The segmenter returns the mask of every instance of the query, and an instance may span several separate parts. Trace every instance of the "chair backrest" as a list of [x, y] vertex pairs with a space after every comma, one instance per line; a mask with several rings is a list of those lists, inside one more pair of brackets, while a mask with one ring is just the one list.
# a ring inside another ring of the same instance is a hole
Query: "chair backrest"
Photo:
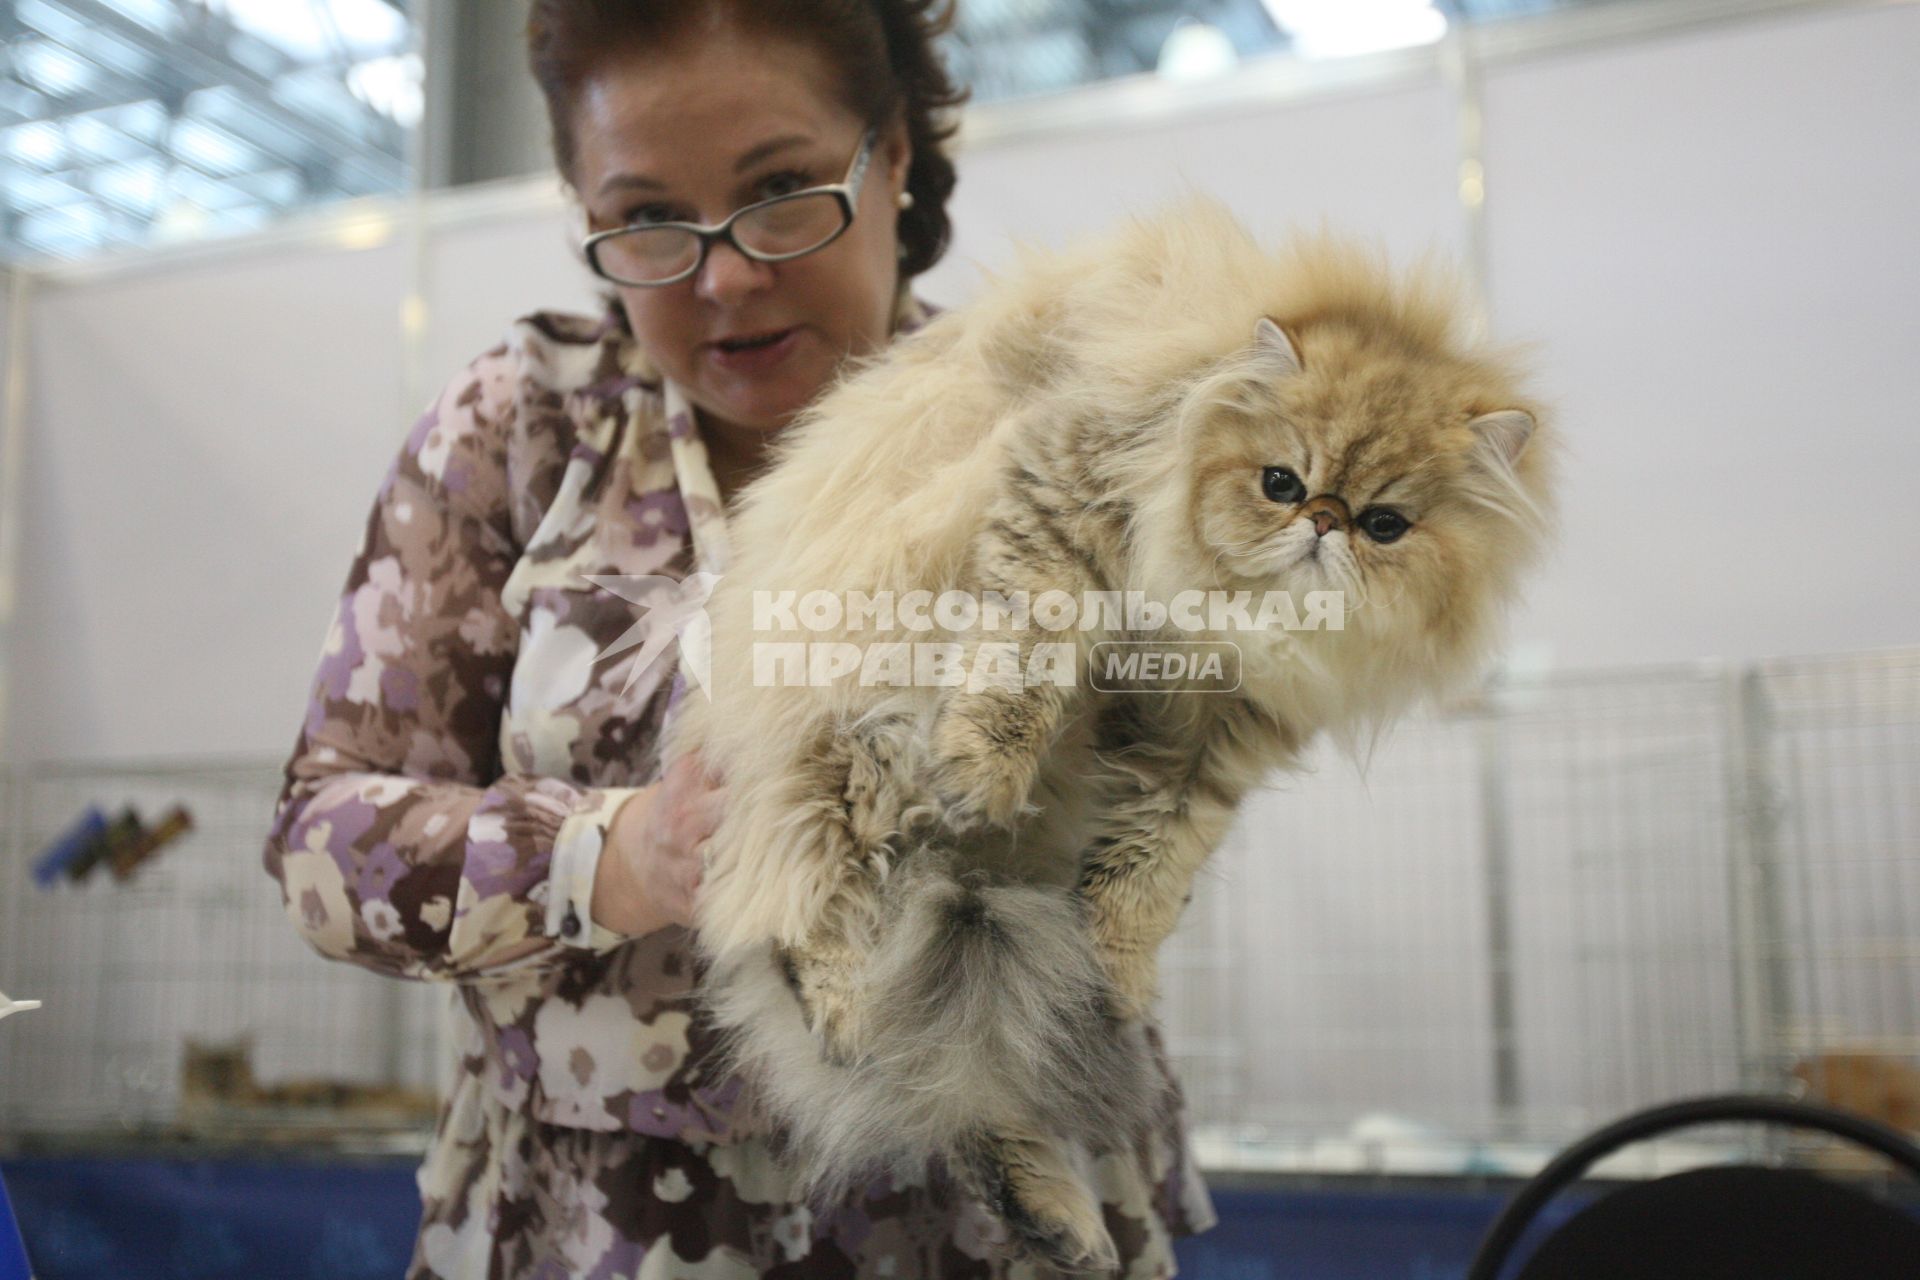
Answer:
[[[1541, 1246], [1518, 1280], [1629, 1280], [1671, 1276], [1705, 1280], [1763, 1275], [1772, 1280], [1909, 1280], [1920, 1275], [1920, 1223], [1870, 1197], [1799, 1171], [1734, 1166], [1692, 1171], [1609, 1194], [1574, 1217]], [[1711, 1123], [1758, 1122], [1818, 1130], [1851, 1140], [1884, 1156], [1920, 1179], [1920, 1147], [1885, 1125], [1838, 1110], [1779, 1098], [1726, 1096], [1687, 1100], [1629, 1115], [1572, 1145], [1525, 1185], [1490, 1228], [1468, 1273], [1468, 1280], [1497, 1280], [1525, 1229], [1549, 1200], [1602, 1158], [1623, 1146], [1679, 1128]]]

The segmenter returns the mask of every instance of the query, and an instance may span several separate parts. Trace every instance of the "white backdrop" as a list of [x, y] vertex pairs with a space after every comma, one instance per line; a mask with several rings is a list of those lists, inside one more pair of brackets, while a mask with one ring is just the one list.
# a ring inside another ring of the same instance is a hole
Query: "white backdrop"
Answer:
[[[1486, 86], [1489, 244], [1495, 335], [1540, 341], [1542, 377], [1574, 446], [1563, 547], [1513, 631], [1516, 644], [1565, 666], [1855, 649], [1920, 636], [1920, 595], [1907, 587], [1920, 536], [1910, 479], [1920, 461], [1920, 322], [1910, 302], [1920, 284], [1920, 153], [1911, 143], [1920, 108], [1920, 6], [1828, 10], [1495, 65]], [[379, 478], [410, 424], [399, 316], [411, 280], [403, 242], [368, 249], [245, 247], [180, 263], [43, 280], [32, 320], [20, 614], [8, 751], [14, 760], [277, 751], [290, 745], [326, 621]], [[1051, 243], [1191, 186], [1223, 196], [1264, 234], [1319, 221], [1382, 239], [1398, 255], [1462, 243], [1452, 105], [1435, 82], [973, 147], [962, 154], [954, 255], [925, 282], [929, 296], [951, 304], [974, 288], [973, 263], [1004, 261], [1011, 235]], [[426, 252], [425, 377], [443, 381], [530, 308], [577, 305], [591, 296], [552, 204], [527, 198], [434, 228]]]
[[1904, 6], [1787, 19], [1630, 48], [1557, 56], [1502, 71], [1487, 86], [1492, 313], [1501, 332], [1543, 340], [1542, 368], [1575, 442], [1563, 556], [1521, 626], [1572, 665], [1850, 650], [1911, 643], [1920, 636], [1913, 564], [1920, 555], [1920, 506], [1912, 498], [1920, 453], [1920, 7]]

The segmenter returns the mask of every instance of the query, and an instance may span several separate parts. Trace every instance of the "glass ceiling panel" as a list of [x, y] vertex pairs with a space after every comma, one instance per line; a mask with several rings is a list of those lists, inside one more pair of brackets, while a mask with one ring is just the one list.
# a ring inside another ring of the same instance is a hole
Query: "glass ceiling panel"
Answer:
[[0, 260], [76, 257], [146, 243], [224, 233], [339, 199], [398, 191], [405, 186], [408, 135], [420, 118], [421, 74], [405, 0], [0, 0]]
[[1470, 22], [1616, 2], [1612, 0], [959, 0], [951, 66], [960, 79], [972, 85], [974, 102], [987, 102], [1063, 90], [1096, 81], [1156, 71], [1173, 78], [1197, 78], [1227, 70], [1240, 60], [1272, 53], [1321, 60], [1432, 43], [1444, 37], [1449, 19]]

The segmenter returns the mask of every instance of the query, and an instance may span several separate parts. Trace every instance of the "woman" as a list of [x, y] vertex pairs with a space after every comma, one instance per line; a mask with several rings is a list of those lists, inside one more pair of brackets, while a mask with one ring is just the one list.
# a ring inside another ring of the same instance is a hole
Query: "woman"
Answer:
[[[997, 1248], [991, 1219], [937, 1176], [921, 1186], [878, 1182], [824, 1214], [795, 1202], [763, 1136], [735, 1121], [737, 1082], [711, 1077], [712, 1045], [691, 1019], [689, 925], [702, 839], [713, 830], [726, 790], [689, 759], [660, 775], [656, 740], [671, 694], [656, 647], [623, 643], [655, 586], [725, 565], [724, 501], [763, 461], [769, 439], [826, 386], [844, 359], [873, 351], [921, 317], [905, 285], [941, 255], [952, 176], [936, 114], [958, 101], [931, 43], [948, 20], [935, 0], [536, 0], [529, 29], [533, 69], [549, 104], [557, 162], [586, 212], [588, 261], [616, 290], [603, 319], [535, 314], [452, 383], [416, 426], [380, 491], [333, 627], [265, 855], [296, 925], [322, 953], [399, 976], [452, 981], [465, 1017], [460, 1067], [419, 1180], [425, 1209], [412, 1276], [1032, 1275]], [[1207, 1196], [1188, 1166], [1176, 1118], [1097, 1174], [1129, 1277], [1172, 1274], [1171, 1238], [1212, 1224]], [[586, 575], [624, 577], [605, 590]]]

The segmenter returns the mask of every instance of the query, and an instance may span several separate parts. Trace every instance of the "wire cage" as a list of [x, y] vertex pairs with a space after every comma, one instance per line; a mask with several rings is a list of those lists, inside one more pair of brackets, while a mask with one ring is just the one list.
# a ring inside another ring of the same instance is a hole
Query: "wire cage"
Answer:
[[[1472, 702], [1402, 724], [1359, 768], [1329, 751], [1252, 799], [1162, 956], [1162, 1015], [1205, 1167], [1326, 1172], [1513, 1174], [1530, 1172], [1563, 1143], [1625, 1111], [1695, 1093], [1811, 1091], [1847, 1104], [1836, 1077], [1876, 1063], [1912, 1078], [1920, 1035], [1920, 649], [1723, 667], [1707, 665], [1498, 681]], [[319, 961], [284, 917], [259, 857], [279, 782], [277, 761], [215, 765], [35, 766], [8, 778], [4, 795], [9, 855], [0, 875], [0, 981], [46, 1006], [0, 1031], [0, 1133], [417, 1141], [425, 1119], [401, 1103], [431, 1089], [450, 1058], [447, 990]], [[28, 875], [31, 858], [88, 806], [187, 804], [196, 829], [121, 882], [103, 874], [41, 890]], [[1746, 1150], [1750, 1134], [1636, 1148], [1608, 1173], [1653, 1173]], [[182, 1088], [187, 1058], [240, 1045], [244, 1079]]]
[[[44, 1007], [0, 1036], [0, 1134], [311, 1143], [416, 1144], [428, 1121], [446, 1037], [446, 988], [391, 980], [318, 958], [283, 915], [274, 882], [262, 871], [261, 852], [281, 780], [277, 761], [229, 763], [37, 765], [6, 779], [7, 858], [0, 880], [0, 971], [12, 992], [32, 992]], [[77, 883], [61, 875], [49, 887], [34, 883], [30, 864], [89, 804], [111, 814], [132, 806], [144, 818], [181, 805], [193, 829], [121, 878], [98, 866]]]
[[[1329, 752], [1249, 803], [1164, 956], [1163, 1014], [1197, 1127], [1202, 1163], [1217, 1167], [1427, 1173], [1529, 1173], [1565, 1142], [1631, 1109], [1711, 1092], [1807, 1092], [1858, 1108], [1882, 1108], [1889, 1089], [1920, 1102], [1920, 795], [1920, 649], [1726, 665], [1706, 664], [1497, 682], [1469, 704], [1405, 724], [1360, 767]], [[1660, 1173], [1720, 1154], [1747, 1155], [1756, 1135], [1709, 1131], [1704, 1138], [1629, 1152], [1608, 1171]]]

